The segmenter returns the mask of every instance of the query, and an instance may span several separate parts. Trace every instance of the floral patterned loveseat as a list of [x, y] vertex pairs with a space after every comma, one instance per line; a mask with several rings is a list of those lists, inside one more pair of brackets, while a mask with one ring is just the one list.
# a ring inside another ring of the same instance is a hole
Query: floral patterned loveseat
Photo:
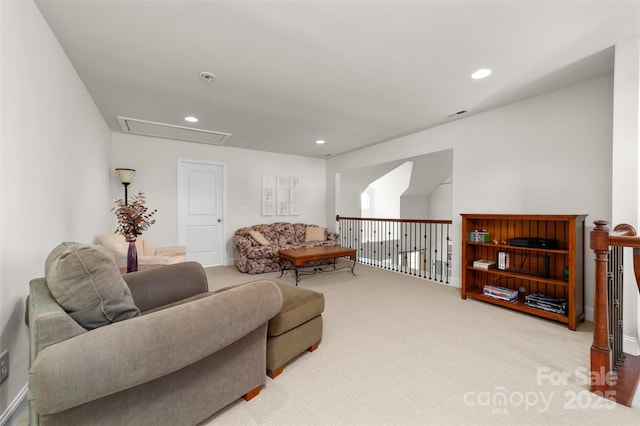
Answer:
[[[320, 228], [316, 225], [310, 225], [299, 223], [288, 223], [280, 222], [271, 224], [261, 224], [238, 229], [233, 238], [235, 265], [239, 271], [255, 274], [280, 270], [278, 254], [279, 250], [308, 247], [327, 246], [339, 246], [339, 234]], [[328, 261], [321, 261], [314, 264], [326, 264]]]

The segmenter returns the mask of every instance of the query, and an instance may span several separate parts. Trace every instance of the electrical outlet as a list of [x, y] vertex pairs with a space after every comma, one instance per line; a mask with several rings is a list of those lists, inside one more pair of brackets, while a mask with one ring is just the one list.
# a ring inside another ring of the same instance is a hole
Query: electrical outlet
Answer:
[[9, 353], [7, 349], [0, 354], [0, 383], [4, 382], [7, 378], [9, 374]]

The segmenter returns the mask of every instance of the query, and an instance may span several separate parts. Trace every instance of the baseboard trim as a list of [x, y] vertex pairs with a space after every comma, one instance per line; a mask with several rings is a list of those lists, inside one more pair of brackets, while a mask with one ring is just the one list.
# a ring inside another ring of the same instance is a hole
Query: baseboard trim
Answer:
[[593, 322], [594, 314], [594, 308], [589, 306], [585, 306], [584, 310], [585, 316], [585, 320], [588, 321]]
[[[16, 411], [21, 404], [26, 401], [28, 390], [28, 384], [26, 384], [3, 413], [0, 417], [0, 425], [6, 426], [8, 422], [17, 411]], [[17, 424], [16, 420], [11, 424]]]
[[459, 277], [449, 277], [449, 281], [448, 285], [451, 286], [461, 288], [461, 281]]
[[632, 336], [624, 335], [623, 338], [623, 351], [626, 353], [633, 355], [639, 355], [640, 353], [640, 345], [638, 340]]

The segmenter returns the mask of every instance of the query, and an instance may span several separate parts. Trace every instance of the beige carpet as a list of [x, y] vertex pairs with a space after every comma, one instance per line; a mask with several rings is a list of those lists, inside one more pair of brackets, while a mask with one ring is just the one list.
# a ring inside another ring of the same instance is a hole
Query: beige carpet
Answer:
[[[472, 300], [460, 300], [460, 289], [358, 264], [355, 278], [346, 270], [304, 277], [298, 285], [324, 293], [326, 302], [323, 339], [317, 352], [303, 354], [286, 365], [282, 375], [273, 380], [269, 379], [259, 396], [249, 402], [240, 399], [202, 424], [209, 425], [474, 425], [516, 425], [533, 424], [578, 425], [586, 424], [635, 425], [640, 424], [640, 407], [628, 408], [610, 403], [589, 393], [586, 378], [592, 334], [591, 323], [581, 324], [577, 332], [571, 332], [565, 325]], [[294, 284], [291, 274], [278, 278], [279, 273], [256, 275], [241, 274], [232, 266], [206, 268], [211, 289], [258, 279], [269, 279]]]

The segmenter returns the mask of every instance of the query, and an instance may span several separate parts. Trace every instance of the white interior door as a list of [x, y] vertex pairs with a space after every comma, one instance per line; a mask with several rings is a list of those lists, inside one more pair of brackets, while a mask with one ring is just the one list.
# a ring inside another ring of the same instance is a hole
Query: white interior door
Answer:
[[224, 264], [224, 210], [223, 206], [224, 194], [224, 164], [178, 159], [178, 192], [177, 196], [178, 206], [178, 243], [187, 247], [186, 260], [196, 261], [206, 266]]

